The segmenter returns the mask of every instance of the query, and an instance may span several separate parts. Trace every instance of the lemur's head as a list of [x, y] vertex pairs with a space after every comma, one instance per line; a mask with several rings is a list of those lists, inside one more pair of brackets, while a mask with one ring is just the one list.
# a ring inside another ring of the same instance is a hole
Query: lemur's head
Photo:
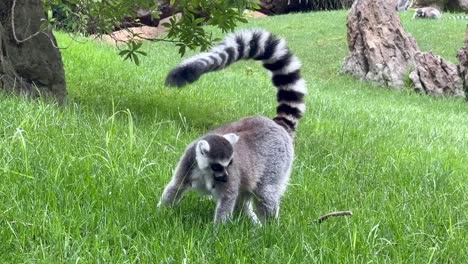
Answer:
[[196, 159], [198, 167], [202, 170], [213, 175], [216, 181], [227, 182], [228, 173], [227, 169], [233, 160], [233, 146], [235, 145], [239, 138], [236, 134], [232, 133], [224, 135], [219, 135], [213, 134], [205, 136], [196, 144]]
[[417, 8], [416, 11], [416, 16], [419, 17], [425, 17], [425, 13], [423, 9], [421, 8]]

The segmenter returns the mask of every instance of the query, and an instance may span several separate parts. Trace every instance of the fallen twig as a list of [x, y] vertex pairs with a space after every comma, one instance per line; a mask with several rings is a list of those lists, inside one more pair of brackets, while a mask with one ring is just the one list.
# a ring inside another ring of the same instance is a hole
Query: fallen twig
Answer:
[[331, 217], [342, 216], [352, 216], [352, 212], [350, 211], [338, 211], [336, 212], [332, 212], [322, 216], [318, 219], [318, 223], [321, 223]]

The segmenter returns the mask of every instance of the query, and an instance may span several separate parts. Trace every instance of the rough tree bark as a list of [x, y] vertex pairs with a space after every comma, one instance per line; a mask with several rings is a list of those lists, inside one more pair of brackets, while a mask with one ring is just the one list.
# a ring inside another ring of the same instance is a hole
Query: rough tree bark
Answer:
[[405, 32], [395, 9], [396, 0], [356, 0], [353, 5], [348, 16], [347, 24], [348, 32], [348, 45], [350, 53], [345, 59], [342, 65], [342, 71], [363, 80], [373, 81], [388, 87], [399, 89], [403, 88], [407, 79], [412, 80], [415, 90], [432, 95], [441, 95], [465, 97], [461, 80], [457, 73], [456, 66], [431, 53], [421, 52], [414, 38]]
[[415, 69], [410, 73], [409, 77], [413, 84], [416, 91], [435, 96], [443, 95], [448, 96], [461, 97], [465, 98], [465, 94], [463, 88], [463, 84], [462, 80], [458, 74], [457, 66], [445, 61], [442, 57], [435, 55], [431, 52], [418, 52], [414, 55], [415, 65]]
[[468, 95], [468, 26], [465, 35], [465, 47], [458, 50], [457, 54], [457, 58], [459, 62], [458, 68], [459, 74], [462, 80], [465, 93], [466, 94]]
[[[41, 19], [44, 19], [44, 12], [42, 8], [41, 1], [33, 0], [24, 0], [20, 1], [8, 0], [2, 0], [0, 3], [0, 89], [11, 91], [35, 97], [40, 96], [47, 96], [56, 98], [59, 102], [63, 102], [67, 93], [63, 65], [59, 49], [57, 49], [55, 39], [51, 31], [48, 30], [42, 33], [36, 33], [40, 31]], [[12, 21], [12, 11], [14, 11], [14, 18]]]

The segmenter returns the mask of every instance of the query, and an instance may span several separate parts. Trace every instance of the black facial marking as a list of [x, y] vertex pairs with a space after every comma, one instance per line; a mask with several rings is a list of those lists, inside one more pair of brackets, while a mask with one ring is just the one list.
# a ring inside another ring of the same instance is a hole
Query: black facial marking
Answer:
[[212, 164], [210, 166], [212, 170], [216, 172], [220, 172], [223, 171], [224, 167], [220, 164], [216, 163]]
[[226, 175], [222, 175], [224, 176], [218, 177], [213, 178], [216, 180], [214, 181], [222, 182], [226, 183], [228, 180], [227, 176]]

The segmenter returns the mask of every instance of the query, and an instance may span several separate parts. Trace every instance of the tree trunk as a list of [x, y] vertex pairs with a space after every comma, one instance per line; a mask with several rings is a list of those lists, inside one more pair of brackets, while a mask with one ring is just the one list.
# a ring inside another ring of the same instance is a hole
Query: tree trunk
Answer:
[[457, 73], [456, 66], [431, 53], [421, 52], [414, 38], [405, 32], [395, 10], [396, 0], [356, 0], [353, 5], [348, 16], [347, 24], [348, 32], [348, 43], [350, 54], [345, 59], [342, 65], [342, 71], [363, 80], [376, 82], [385, 86], [398, 89], [404, 88], [406, 79], [412, 81], [416, 91], [423, 92], [432, 95], [441, 95], [465, 97], [461, 80]]
[[[20, 1], [8, 0], [2, 0], [0, 3], [0, 89], [3, 89], [34, 97], [41, 96], [55, 97], [59, 102], [63, 102], [67, 93], [63, 65], [60, 52], [56, 47], [56, 41], [51, 31], [47, 30], [41, 33], [37, 33], [40, 29], [41, 19], [45, 19], [41, 1], [35, 0], [24, 0]], [[14, 18], [12, 21], [12, 6], [15, 5], [14, 10]]]
[[457, 54], [457, 58], [460, 64], [458, 66], [458, 71], [463, 83], [463, 88], [466, 94], [468, 95], [468, 27], [467, 30], [465, 34], [465, 47], [458, 50]]

